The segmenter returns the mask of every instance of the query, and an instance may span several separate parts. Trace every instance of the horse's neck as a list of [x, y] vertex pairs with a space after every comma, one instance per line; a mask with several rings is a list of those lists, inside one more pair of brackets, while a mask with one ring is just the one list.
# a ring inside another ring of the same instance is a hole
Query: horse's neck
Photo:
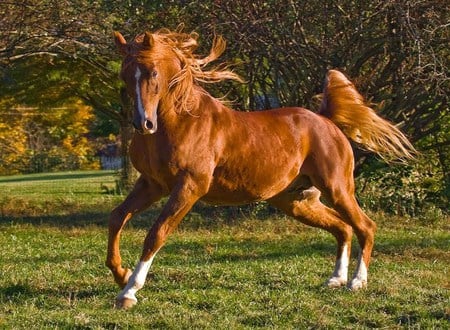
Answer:
[[192, 120], [197, 120], [202, 117], [209, 115], [223, 106], [221, 102], [212, 96], [206, 91], [199, 87], [196, 91], [196, 94], [192, 103], [192, 108], [188, 111], [184, 110], [180, 111], [173, 103], [164, 103], [163, 108], [159, 115], [159, 119], [164, 122], [164, 126], [170, 129], [171, 128], [175, 129], [187, 121], [188, 122]]

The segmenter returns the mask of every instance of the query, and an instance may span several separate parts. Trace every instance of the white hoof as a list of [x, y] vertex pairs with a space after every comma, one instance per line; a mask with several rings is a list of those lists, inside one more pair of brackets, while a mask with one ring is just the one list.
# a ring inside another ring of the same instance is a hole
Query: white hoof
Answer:
[[346, 285], [347, 284], [347, 280], [346, 278], [336, 277], [332, 277], [326, 282], [326, 286], [327, 286], [330, 288], [338, 288]]
[[353, 278], [349, 286], [349, 289], [353, 291], [355, 291], [366, 288], [367, 286], [367, 280], [365, 280], [355, 277], [357, 278]]

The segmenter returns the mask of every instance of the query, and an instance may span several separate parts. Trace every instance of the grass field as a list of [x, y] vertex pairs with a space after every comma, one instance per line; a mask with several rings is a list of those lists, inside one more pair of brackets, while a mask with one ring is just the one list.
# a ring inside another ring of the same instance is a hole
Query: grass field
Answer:
[[[351, 292], [345, 289], [330, 290], [322, 285], [333, 270], [335, 243], [329, 234], [302, 225], [290, 219], [282, 217], [260, 220], [244, 216], [227, 217], [217, 209], [209, 215], [200, 209], [189, 215], [156, 258], [144, 289], [138, 293], [139, 304], [129, 311], [114, 310], [113, 303], [118, 290], [104, 264], [108, 211], [124, 197], [104, 193], [116, 185], [112, 172], [77, 172], [0, 178], [0, 329], [246, 329], [263, 328], [286, 329], [363, 329], [368, 328], [403, 329], [450, 329], [450, 225], [448, 217], [431, 223], [424, 219], [395, 218], [378, 214], [373, 216], [379, 227], [368, 289], [358, 292]], [[142, 242], [152, 218], [157, 214], [157, 207], [132, 221], [122, 236], [122, 252], [125, 265], [133, 266], [140, 255]]]

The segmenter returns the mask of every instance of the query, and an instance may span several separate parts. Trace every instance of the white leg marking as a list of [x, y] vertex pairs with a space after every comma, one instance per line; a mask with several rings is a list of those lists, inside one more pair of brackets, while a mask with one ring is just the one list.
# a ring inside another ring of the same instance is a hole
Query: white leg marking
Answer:
[[136, 82], [136, 88], [135, 86], [136, 92], [136, 102], [140, 116], [141, 116], [141, 120], [144, 120], [146, 116], [145, 115], [145, 111], [142, 103], [141, 92], [139, 84], [140, 79], [141, 75], [141, 70], [140, 72], [139, 66], [136, 70], [135, 76]]
[[144, 286], [147, 275], [153, 260], [154, 256], [147, 261], [140, 261], [137, 265], [135, 269], [130, 277], [128, 282], [124, 289], [120, 292], [117, 298], [120, 301], [124, 299], [124, 298], [132, 300], [136, 302], [138, 301], [135, 295], [137, 291], [141, 289]]
[[359, 257], [358, 267], [350, 284], [350, 289], [353, 290], [358, 290], [366, 287], [367, 285], [367, 280], [368, 274], [367, 267], [365, 263], [362, 258], [362, 252]]
[[345, 243], [344, 245], [340, 256], [336, 261], [335, 269], [333, 273], [331, 278], [327, 281], [326, 285], [332, 288], [339, 287], [343, 286], [347, 284], [348, 272], [349, 261], [348, 252], [348, 247]]

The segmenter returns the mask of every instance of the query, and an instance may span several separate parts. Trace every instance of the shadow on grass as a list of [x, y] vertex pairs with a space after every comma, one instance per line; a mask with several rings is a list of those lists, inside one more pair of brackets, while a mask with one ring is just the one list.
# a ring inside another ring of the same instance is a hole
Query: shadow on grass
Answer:
[[62, 297], [66, 298], [69, 305], [77, 303], [77, 302], [99, 296], [107, 293], [107, 288], [97, 288], [93, 287], [87, 289], [75, 290], [68, 288], [38, 288], [33, 288], [25, 282], [21, 284], [15, 284], [3, 286], [0, 286], [0, 303], [5, 304], [5, 303], [22, 304], [29, 300], [33, 300], [41, 298], [45, 299], [48, 297]]
[[[74, 212], [66, 214], [56, 215], [48, 215], [44, 214], [40, 215], [21, 215], [17, 216], [7, 215], [0, 215], [0, 225], [22, 225], [45, 226], [65, 228], [96, 226], [108, 227], [109, 217], [111, 212], [102, 210], [96, 211], [90, 206], [90, 210], [79, 212]], [[160, 210], [159, 208], [155, 208], [134, 217], [131, 222], [131, 226], [134, 228], [148, 229], [156, 218]]]
[[[69, 207], [61, 205], [55, 210], [63, 215], [52, 214], [26, 215], [33, 213], [33, 210], [24, 211], [24, 215], [15, 215], [5, 214], [0, 208], [0, 225], [5, 224], [16, 224], [45, 225], [65, 228], [68, 227], [83, 227], [91, 225], [108, 226], [109, 217], [114, 205], [105, 210], [104, 205], [90, 206], [79, 212]], [[219, 206], [221, 207], [210, 206], [200, 203], [191, 208], [193, 209], [184, 217], [181, 227], [192, 230], [203, 228], [204, 229], [217, 229], [224, 225], [231, 226], [238, 225], [244, 221], [251, 218], [264, 220], [268, 219], [279, 218], [281, 213], [275, 211], [271, 208], [269, 211], [265, 210], [259, 214], [253, 211], [254, 206], [250, 205], [238, 207]], [[158, 217], [165, 203], [165, 199], [154, 205], [146, 211], [136, 215], [132, 218], [128, 225], [133, 228], [142, 229], [149, 229], [152, 224]]]
[[[260, 220], [263, 229], [267, 220], [273, 224], [266, 227], [271, 230], [277, 226], [272, 223], [277, 220], [283, 228], [283, 219], [276, 215], [272, 218], [257, 220], [261, 217], [253, 217], [241, 209], [234, 207], [207, 207], [200, 205], [195, 207], [185, 218], [180, 225], [181, 229], [190, 231], [201, 230], [219, 231], [225, 227], [238, 227], [249, 218], [253, 219], [252, 225], [257, 226]], [[428, 250], [439, 256], [447, 254], [450, 240], [450, 234], [443, 232], [427, 232], [427, 228], [423, 226], [421, 235], [411, 235], [406, 231], [397, 234], [392, 237], [392, 230], [388, 235], [384, 235], [380, 232], [376, 239], [375, 253], [385, 255], [396, 256], [411, 253], [411, 249], [416, 250]], [[109, 217], [110, 212], [102, 211], [88, 211], [64, 215], [18, 216], [0, 216], [0, 226], [19, 225], [46, 226], [62, 228], [80, 228], [92, 226], [108, 227]], [[301, 255], [313, 253], [315, 249], [321, 255], [334, 254], [336, 246], [333, 240], [314, 239], [314, 242], [309, 241], [317, 230], [310, 227], [305, 226], [294, 229], [289, 235], [304, 235], [303, 228], [310, 233], [304, 237], [305, 243], [301, 246], [290, 246], [290, 240], [274, 241], [273, 249], [281, 256], [287, 251]], [[127, 228], [148, 230], [160, 213], [162, 203], [136, 216], [127, 224]], [[253, 242], [245, 240], [233, 241], [229, 243], [241, 247], [242, 251], [226, 257], [229, 261], [243, 259], [249, 259], [252, 255], [252, 250], [258, 249], [259, 240]], [[189, 243], [184, 242], [182, 247], [179, 243], [172, 243], [171, 247], [167, 246], [164, 250], [172, 252], [195, 249], [195, 242]], [[358, 249], [358, 245], [354, 239], [353, 250], [355, 254]], [[205, 240], [200, 244], [208, 244], [208, 239], [205, 235]], [[272, 257], [277, 257], [276, 252]]]
[[67, 215], [51, 215], [29, 216], [22, 216], [18, 217], [10, 216], [4, 216], [0, 217], [0, 225], [24, 225], [26, 224], [36, 226], [48, 226], [65, 228], [93, 226], [107, 226], [109, 214], [102, 212], [89, 212], [85, 213], [79, 213]]
[[[204, 247], [201, 251], [197, 251], [193, 257], [197, 260], [205, 259], [202, 263], [215, 263], [224, 264], [245, 262], [266, 261], [276, 261], [299, 257], [311, 258], [333, 257], [335, 249], [335, 244], [323, 241], [324, 242], [317, 241], [313, 243], [298, 240], [287, 240], [283, 242], [274, 242], [270, 241], [262, 242], [259, 240], [248, 240], [244, 242], [236, 241], [220, 242], [220, 248], [228, 252], [218, 253], [213, 253], [205, 257]], [[188, 243], [178, 244], [172, 244], [166, 246], [167, 253], [171, 255], [177, 254], [181, 251], [191, 251], [195, 248]], [[168, 265], [173, 264], [170, 259]], [[264, 244], [264, 248], [261, 248], [261, 244]]]

